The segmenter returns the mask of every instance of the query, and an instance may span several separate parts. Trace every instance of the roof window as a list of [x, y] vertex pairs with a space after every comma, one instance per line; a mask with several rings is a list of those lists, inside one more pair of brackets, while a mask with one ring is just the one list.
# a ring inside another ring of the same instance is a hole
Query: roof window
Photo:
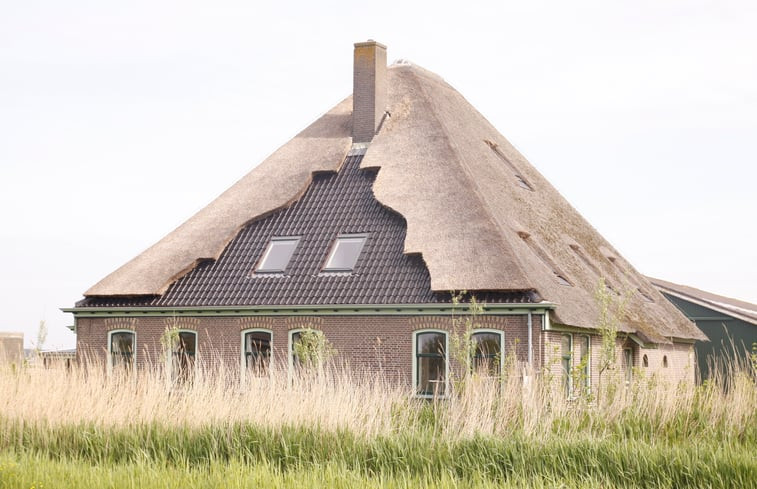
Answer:
[[530, 191], [534, 191], [533, 187], [522, 174], [516, 166], [502, 152], [499, 148], [497, 144], [489, 140], [483, 140], [492, 150], [508, 167], [513, 173], [517, 181], [519, 186]]
[[555, 262], [551, 258], [546, 251], [542, 248], [531, 238], [529, 233], [522, 231], [517, 233], [528, 246], [531, 250], [552, 272], [555, 276], [558, 283], [564, 286], [573, 286], [573, 284], [567, 279], [565, 274], [561, 271]]
[[283, 273], [288, 265], [301, 237], [272, 237], [264, 253], [255, 270], [258, 273]]
[[335, 241], [325, 265], [322, 271], [333, 272], [349, 272], [353, 270], [356, 264], [366, 240], [367, 235], [340, 235]]

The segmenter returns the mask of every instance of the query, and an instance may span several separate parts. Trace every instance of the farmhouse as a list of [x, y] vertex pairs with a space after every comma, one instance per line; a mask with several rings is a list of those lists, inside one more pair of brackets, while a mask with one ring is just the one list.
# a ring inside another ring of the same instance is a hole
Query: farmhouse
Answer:
[[[452, 301], [451, 291], [467, 291], [486, 305], [476, 317], [474, 362], [498, 371], [507, 359], [538, 369], [548, 368], [564, 378], [568, 395], [575, 387], [570, 372], [580, 365], [587, 385], [597, 380], [600, 337], [595, 333], [599, 311], [594, 291], [602, 278], [611, 297], [629, 296], [620, 322], [617, 349], [624, 373], [630, 377], [634, 367], [658, 370], [674, 381], [694, 379], [692, 343], [706, 337], [602, 238], [496, 129], [441, 77], [403, 61], [386, 67], [386, 46], [370, 41], [354, 44], [354, 92], [270, 156], [210, 204], [150, 248], [91, 287], [73, 309], [78, 354], [102, 359], [111, 367], [135, 368], [169, 355], [179, 376], [206, 359], [220, 359], [243, 375], [260, 375], [272, 361], [291, 368], [298, 363], [295, 347], [306, 327], [321, 331], [338, 352], [338, 359], [357, 368], [382, 369], [414, 387], [420, 395], [443, 394], [449, 387], [451, 328], [461, 311]], [[173, 355], [163, 353], [161, 342], [169, 328]]]
[[730, 373], [724, 367], [735, 362], [744, 365], [751, 361], [751, 356], [757, 346], [757, 305], [731, 298], [722, 296], [688, 286], [648, 277], [650, 281], [663, 295], [686, 315], [707, 337], [709, 341], [697, 341], [694, 346], [698, 365], [699, 380], [709, 379], [714, 375], [713, 368], [722, 368], [721, 373], [726, 374]]

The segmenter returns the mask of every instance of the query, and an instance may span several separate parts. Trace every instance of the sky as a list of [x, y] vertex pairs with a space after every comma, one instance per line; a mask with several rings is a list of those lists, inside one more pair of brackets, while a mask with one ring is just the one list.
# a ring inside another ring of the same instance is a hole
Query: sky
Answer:
[[0, 331], [24, 331], [26, 347], [34, 347], [40, 320], [49, 328], [45, 348], [73, 348], [72, 317], [58, 309], [72, 306], [89, 287], [175, 228], [323, 113], [352, 92], [352, 44], [372, 38], [388, 46], [388, 60], [407, 59], [440, 75], [466, 97], [641, 273], [757, 304], [757, 28], [757, 3], [751, 0], [413, 2], [388, 0], [371, 2], [161, 1], [0, 1], [0, 252], [5, 261], [0, 274]]

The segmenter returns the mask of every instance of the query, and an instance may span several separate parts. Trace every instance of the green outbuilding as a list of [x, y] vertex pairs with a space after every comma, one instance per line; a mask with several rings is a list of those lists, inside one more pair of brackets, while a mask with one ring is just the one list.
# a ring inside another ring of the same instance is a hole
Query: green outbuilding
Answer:
[[648, 277], [652, 284], [671, 302], [699, 327], [702, 332], [709, 338], [709, 342], [697, 341], [695, 347], [698, 364], [698, 380], [705, 380], [713, 377], [715, 368], [737, 362], [741, 364], [753, 361], [753, 355], [757, 355], [757, 305], [743, 301], [718, 295], [691, 287]]

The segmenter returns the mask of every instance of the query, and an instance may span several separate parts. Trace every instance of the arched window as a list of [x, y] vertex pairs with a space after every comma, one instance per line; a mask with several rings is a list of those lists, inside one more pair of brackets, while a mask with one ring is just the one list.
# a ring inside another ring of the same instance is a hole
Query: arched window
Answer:
[[108, 367], [111, 371], [122, 370], [129, 371], [135, 366], [136, 337], [136, 332], [129, 330], [116, 330], [108, 332]]
[[434, 397], [446, 395], [447, 390], [448, 352], [448, 336], [446, 332], [435, 330], [424, 330], [413, 333], [414, 358], [413, 369], [414, 384], [418, 395], [424, 397]]
[[242, 373], [254, 376], [266, 375], [270, 370], [270, 366], [272, 346], [272, 331], [263, 329], [251, 329], [242, 331]]
[[504, 359], [503, 341], [504, 335], [503, 331], [493, 330], [474, 330], [471, 336], [473, 344], [473, 352], [472, 367], [474, 371], [493, 376], [498, 376], [502, 371]]
[[177, 335], [173, 343], [171, 359], [171, 373], [173, 378], [181, 382], [190, 380], [194, 372], [196, 364], [197, 348], [197, 332], [189, 330], [179, 330]]

